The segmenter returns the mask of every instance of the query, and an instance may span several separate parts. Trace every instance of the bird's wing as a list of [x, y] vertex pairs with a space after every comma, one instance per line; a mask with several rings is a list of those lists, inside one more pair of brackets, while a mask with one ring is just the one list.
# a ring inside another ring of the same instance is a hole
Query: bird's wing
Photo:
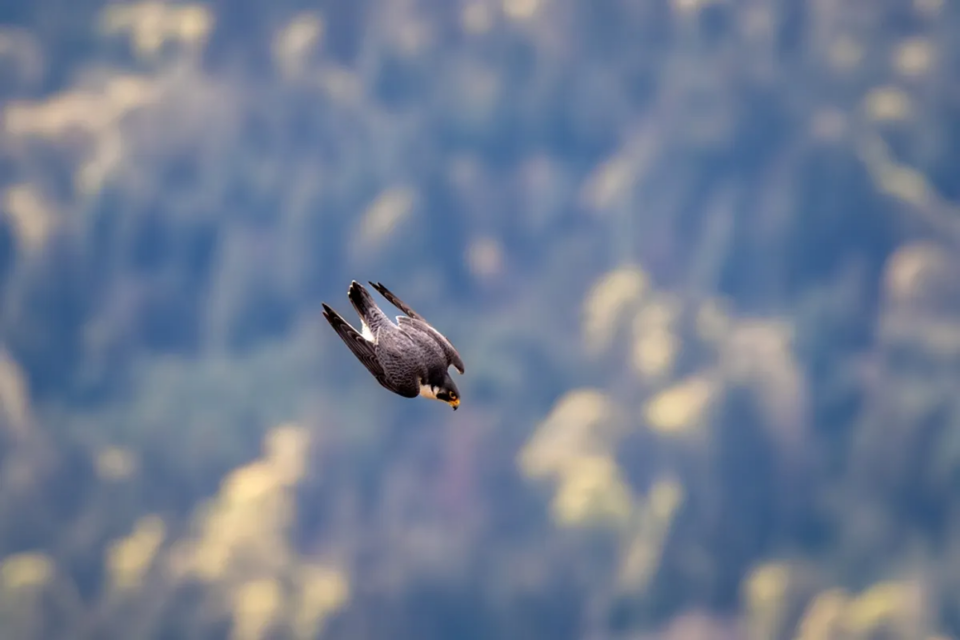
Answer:
[[405, 313], [407, 317], [398, 317], [397, 321], [399, 325], [409, 324], [425, 331], [439, 344], [448, 359], [462, 375], [465, 371], [464, 364], [459, 354], [447, 338], [434, 328], [423, 318], [382, 284], [370, 282], [371, 286], [392, 304]]
[[409, 398], [409, 390], [396, 388], [387, 377], [384, 370], [375, 353], [375, 345], [366, 339], [348, 323], [334, 310], [325, 303], [322, 303], [324, 316], [349, 349], [376, 379], [381, 385], [389, 390]]
[[399, 329], [395, 328], [392, 330], [382, 331], [378, 334], [379, 339], [375, 347], [377, 358], [390, 381], [390, 388], [399, 395], [410, 398], [417, 397], [420, 393], [420, 381], [426, 378], [426, 372], [424, 367], [422, 350], [410, 337]]

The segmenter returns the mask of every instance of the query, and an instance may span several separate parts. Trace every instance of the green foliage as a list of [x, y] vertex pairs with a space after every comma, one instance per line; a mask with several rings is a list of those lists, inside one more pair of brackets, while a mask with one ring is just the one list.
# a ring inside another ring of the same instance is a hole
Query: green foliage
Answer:
[[[216, 4], [90, 1], [20, 3], [0, 33], [0, 490], [0, 624], [4, 638], [118, 637], [349, 638], [589, 638], [926, 639], [960, 637], [957, 481], [960, 477], [960, 217], [957, 5], [943, 0], [892, 0], [868, 3], [689, 0], [506, 0]], [[458, 414], [383, 393], [322, 323], [319, 300], [344, 308], [349, 280], [382, 280], [450, 336], [468, 363]]]

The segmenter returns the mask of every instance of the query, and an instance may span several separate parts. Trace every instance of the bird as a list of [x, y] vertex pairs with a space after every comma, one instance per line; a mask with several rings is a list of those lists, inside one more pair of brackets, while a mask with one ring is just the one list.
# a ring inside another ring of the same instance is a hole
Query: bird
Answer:
[[336, 311], [323, 301], [323, 315], [354, 355], [384, 388], [406, 398], [422, 397], [445, 402], [456, 411], [460, 404], [460, 392], [449, 371], [452, 364], [462, 376], [465, 370], [461, 356], [448, 339], [382, 284], [369, 281], [370, 285], [388, 301], [406, 315], [396, 315], [396, 324], [379, 308], [369, 291], [354, 279], [348, 288], [347, 295], [361, 322], [361, 332], [354, 328]]

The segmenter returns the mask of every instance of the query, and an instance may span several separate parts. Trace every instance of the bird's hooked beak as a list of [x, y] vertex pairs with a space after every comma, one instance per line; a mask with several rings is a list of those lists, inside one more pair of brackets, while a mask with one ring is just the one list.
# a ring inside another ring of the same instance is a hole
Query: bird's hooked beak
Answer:
[[455, 412], [458, 408], [461, 400], [457, 399], [452, 401], [448, 402]]

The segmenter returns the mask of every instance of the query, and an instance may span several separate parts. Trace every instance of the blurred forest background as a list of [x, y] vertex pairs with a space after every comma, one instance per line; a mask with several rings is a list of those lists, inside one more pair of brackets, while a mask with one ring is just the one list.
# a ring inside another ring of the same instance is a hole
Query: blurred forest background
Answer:
[[[0, 4], [0, 635], [3, 639], [198, 638], [713, 640], [947, 639], [960, 637], [960, 4], [952, 0], [254, 0], [212, 1], [3, 0]], [[345, 293], [350, 280], [381, 280], [449, 336], [466, 360], [462, 410], [391, 396], [356, 362], [319, 314], [322, 300], [354, 318]]]

